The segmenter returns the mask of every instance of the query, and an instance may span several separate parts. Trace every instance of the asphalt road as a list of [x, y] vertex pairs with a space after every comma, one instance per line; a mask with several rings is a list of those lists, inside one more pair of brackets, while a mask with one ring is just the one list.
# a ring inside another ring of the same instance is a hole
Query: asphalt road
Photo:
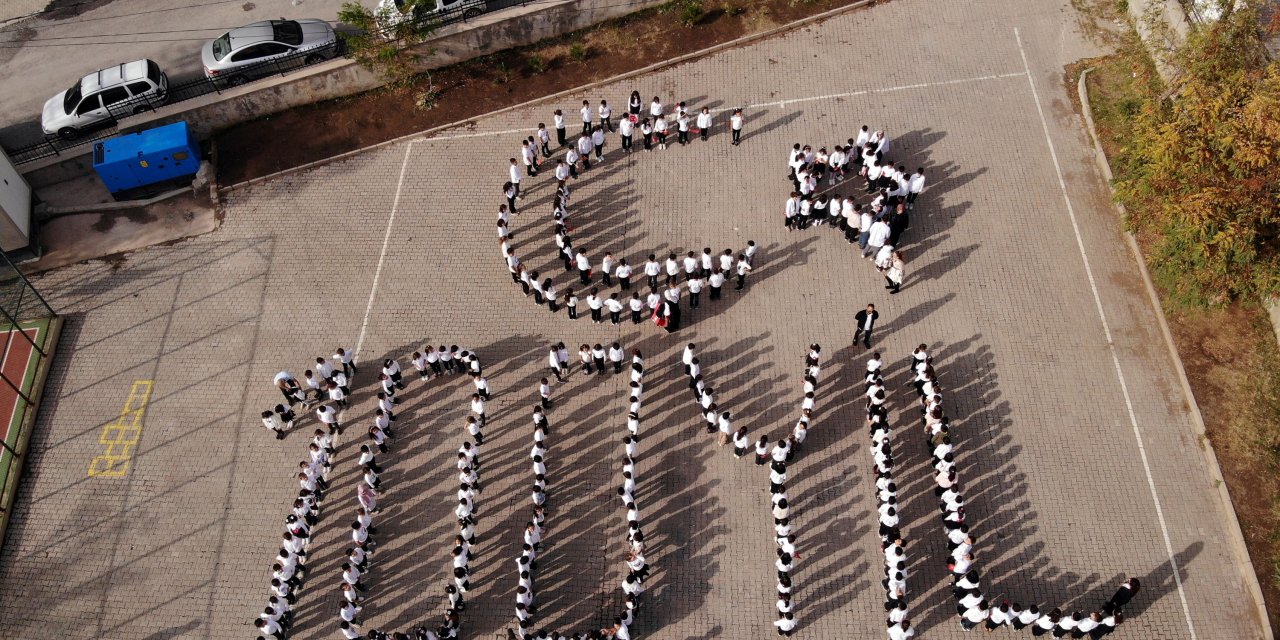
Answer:
[[[67, 6], [0, 27], [0, 146], [14, 147], [40, 140], [40, 107], [48, 98], [75, 83], [82, 76], [103, 67], [143, 58], [155, 60], [174, 82], [202, 74], [199, 51], [204, 42], [231, 28], [259, 20], [284, 17], [335, 20], [343, 0], [94, 0], [73, 2]], [[0, 21], [30, 12], [25, 5], [19, 10], [6, 10]]]

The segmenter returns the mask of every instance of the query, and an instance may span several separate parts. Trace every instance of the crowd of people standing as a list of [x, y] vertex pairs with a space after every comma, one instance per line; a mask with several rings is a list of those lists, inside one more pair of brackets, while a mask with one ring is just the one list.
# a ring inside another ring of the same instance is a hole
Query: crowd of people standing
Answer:
[[[756, 466], [769, 465], [770, 476], [771, 512], [773, 517], [776, 545], [777, 593], [775, 627], [779, 636], [789, 637], [798, 626], [793, 600], [793, 571], [795, 561], [800, 559], [791, 522], [791, 505], [786, 486], [788, 480], [787, 465], [794, 460], [796, 453], [807, 437], [812, 415], [816, 409], [816, 390], [820, 373], [821, 345], [812, 344], [804, 357], [803, 394], [800, 416], [790, 435], [771, 445], [768, 435], [762, 435], [754, 446]], [[734, 431], [730, 411], [722, 410], [715, 400], [714, 389], [707, 384], [701, 373], [701, 362], [696, 353], [696, 345], [690, 342], [682, 352], [681, 360], [690, 388], [704, 421], [707, 434], [717, 434], [720, 446], [732, 444], [734, 457], [740, 459], [750, 451], [752, 440], [745, 425]]]
[[1085, 613], [1077, 611], [1067, 614], [1057, 607], [1044, 612], [1038, 605], [1024, 606], [1018, 602], [988, 600], [982, 588], [980, 571], [976, 568], [974, 537], [966, 520], [965, 504], [955, 459], [956, 455], [949, 420], [944, 411], [942, 391], [926, 344], [921, 344], [913, 351], [910, 363], [913, 383], [917, 393], [928, 446], [933, 462], [933, 473], [949, 555], [947, 567], [953, 578], [952, 592], [957, 604], [957, 614], [964, 629], [971, 630], [981, 625], [990, 631], [1006, 626], [1019, 630], [1029, 628], [1034, 636], [1043, 636], [1099, 639], [1111, 634], [1124, 619], [1123, 608], [1140, 588], [1138, 579], [1127, 579], [1100, 611]]
[[479, 474], [483, 431], [486, 421], [485, 402], [491, 398], [478, 355], [473, 351], [456, 347], [436, 349], [428, 345], [421, 351], [413, 352], [411, 360], [421, 382], [425, 383], [433, 378], [469, 374], [476, 389], [471, 398], [471, 410], [464, 422], [467, 437], [458, 449], [456, 464], [459, 486], [453, 511], [460, 529], [452, 546], [452, 583], [445, 587], [448, 603], [442, 624], [434, 629], [419, 626], [406, 633], [377, 630], [362, 631], [359, 618], [366, 588], [363, 578], [370, 569], [375, 551], [377, 530], [373, 525], [373, 515], [378, 512], [377, 497], [382, 485], [377, 455], [388, 453], [396, 409], [402, 401], [396, 395], [406, 388], [403, 372], [394, 357], [383, 361], [374, 417], [357, 461], [362, 476], [358, 487], [356, 517], [350, 526], [352, 546], [345, 551], [340, 588], [343, 597], [339, 612], [339, 632], [346, 640], [442, 640], [458, 637], [465, 603], [464, 595], [470, 588], [468, 564], [473, 557], [472, 548], [476, 541], [475, 528], [478, 515], [475, 501], [481, 489]]
[[883, 361], [877, 351], [866, 363], [863, 389], [866, 400], [866, 422], [872, 442], [871, 450], [876, 477], [878, 528], [884, 562], [884, 577], [882, 585], [886, 593], [885, 605], [887, 634], [890, 640], [908, 640], [916, 635], [909, 616], [905, 543], [901, 533], [897, 486], [894, 475], [895, 463], [891, 441], [891, 430], [886, 403], [887, 393], [882, 375]]
[[[625, 577], [622, 582], [624, 609], [611, 625], [601, 629], [569, 634], [543, 629], [533, 630], [536, 611], [536, 592], [535, 573], [546, 524], [547, 496], [546, 462], [548, 421], [544, 411], [549, 408], [548, 397], [541, 387], [547, 385], [547, 379], [543, 379], [539, 391], [540, 401], [533, 409], [533, 445], [530, 451], [534, 481], [531, 492], [532, 514], [524, 529], [521, 556], [517, 559], [518, 581], [516, 592], [516, 628], [511, 632], [521, 640], [631, 640], [630, 626], [651, 569], [645, 559], [645, 540], [635, 495], [637, 483], [636, 462], [638, 450], [644, 371], [643, 357], [638, 349], [631, 352], [627, 425], [628, 435], [624, 437], [622, 481], [618, 494], [626, 513], [626, 533], [628, 552], [625, 562]], [[562, 370], [567, 370], [567, 351], [562, 361], [558, 353], [564, 345], [552, 346], [549, 357], [553, 371], [560, 377]], [[590, 362], [584, 361], [584, 373], [590, 374], [592, 370]], [[602, 361], [596, 366], [599, 372], [605, 371]], [[620, 366], [615, 368], [615, 373], [621, 373]]]
[[[900, 291], [905, 275], [905, 260], [899, 248], [903, 234], [910, 226], [910, 214], [918, 197], [924, 191], [926, 179], [923, 166], [909, 175], [905, 165], [896, 165], [889, 159], [890, 139], [883, 130], [872, 132], [865, 124], [855, 137], [834, 145], [829, 153], [826, 146], [814, 150], [812, 146], [795, 143], [789, 153], [787, 176], [793, 188], [784, 206], [784, 226], [791, 231], [817, 226], [827, 226], [841, 231], [849, 243], [857, 243], [864, 257], [872, 261], [885, 278], [885, 287], [892, 295]], [[863, 178], [865, 194], [871, 198], [867, 203], [858, 203], [853, 195], [825, 192], [841, 186], [858, 189], [850, 182], [856, 176]], [[828, 190], [821, 188], [825, 180]]]
[[[596, 262], [582, 245], [574, 245], [570, 208], [571, 184], [591, 168], [593, 155], [596, 163], [604, 162], [608, 136], [618, 135], [622, 154], [632, 153], [637, 132], [646, 151], [665, 149], [669, 123], [675, 126], [678, 145], [692, 144], [691, 134], [697, 134], [702, 143], [708, 141], [715, 119], [708, 107], [695, 114], [681, 101], [670, 111], [656, 96], [646, 110], [636, 91], [628, 100], [627, 112], [616, 117], [605, 99], [595, 108], [586, 100], [581, 110], [582, 131], [576, 141], [570, 139], [565, 115], [558, 109], [554, 112], [555, 150], [546, 123], [539, 123], [533, 135], [521, 140], [520, 157], [508, 160], [508, 180], [501, 189], [506, 203], [499, 206], [497, 225], [501, 255], [514, 283], [520, 286], [524, 294], [556, 314], [564, 306], [570, 319], [579, 319], [582, 305], [595, 323], [602, 323], [606, 312], [612, 324], [620, 324], [628, 311], [633, 324], [649, 319], [669, 332], [681, 327], [683, 297], [688, 296], [688, 309], [698, 309], [705, 290], [709, 301], [720, 301], [725, 284], [734, 280], [734, 290], [743, 291], [758, 248], [754, 240], [736, 254], [731, 248], [715, 254], [709, 246], [699, 252], [671, 253], [663, 260], [655, 253], [633, 261], [607, 253]], [[539, 175], [542, 167], [554, 164], [552, 171], [556, 186], [550, 202], [556, 248], [565, 271], [578, 282], [558, 290], [551, 276], [529, 267], [515, 251], [511, 216], [518, 214], [523, 182]], [[731, 145], [739, 144], [745, 118], [739, 108], [730, 119]], [[604, 291], [616, 281], [619, 288], [616, 292]], [[555, 158], [560, 149], [565, 149], [563, 157]]]

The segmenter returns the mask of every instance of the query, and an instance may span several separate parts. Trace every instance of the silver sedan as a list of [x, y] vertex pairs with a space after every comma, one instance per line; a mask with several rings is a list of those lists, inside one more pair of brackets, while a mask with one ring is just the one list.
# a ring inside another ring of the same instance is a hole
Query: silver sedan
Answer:
[[216, 80], [225, 79], [227, 85], [239, 85], [255, 77], [270, 75], [278, 71], [278, 66], [267, 63], [286, 59], [296, 66], [310, 64], [334, 57], [338, 52], [337, 36], [328, 22], [318, 19], [274, 20], [257, 22], [231, 30], [203, 46], [201, 55], [206, 77]]

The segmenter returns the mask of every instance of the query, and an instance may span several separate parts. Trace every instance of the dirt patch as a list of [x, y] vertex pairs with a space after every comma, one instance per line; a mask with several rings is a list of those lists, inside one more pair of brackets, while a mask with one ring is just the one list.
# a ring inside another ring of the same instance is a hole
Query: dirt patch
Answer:
[[[488, 112], [600, 80], [848, 4], [855, 0], [726, 0], [715, 5], [705, 2], [706, 12], [691, 28], [681, 24], [682, 11], [659, 8], [646, 10], [530, 46], [507, 50], [437, 70], [406, 88], [373, 90], [362, 94], [301, 107], [229, 128], [216, 135], [220, 159], [218, 173], [223, 184], [233, 184], [449, 123], [465, 120]], [[436, 106], [427, 110], [416, 109], [415, 101], [430, 85], [440, 92]]]
[[[1272, 629], [1280, 628], [1280, 492], [1274, 479], [1280, 467], [1280, 350], [1265, 310], [1256, 302], [1238, 301], [1220, 308], [1171, 308], [1163, 291], [1159, 292], [1172, 333], [1228, 489], [1266, 604]], [[1139, 85], [1151, 61], [1140, 48], [1121, 46], [1119, 55], [1089, 61], [1089, 97], [1104, 150], [1111, 159], [1126, 145], [1130, 118], [1140, 106], [1142, 92], [1160, 88]], [[1078, 69], [1068, 69], [1069, 91], [1074, 96]], [[1158, 239], [1139, 234], [1136, 240], [1144, 250]], [[1119, 180], [1127, 169], [1113, 160], [1112, 168]]]

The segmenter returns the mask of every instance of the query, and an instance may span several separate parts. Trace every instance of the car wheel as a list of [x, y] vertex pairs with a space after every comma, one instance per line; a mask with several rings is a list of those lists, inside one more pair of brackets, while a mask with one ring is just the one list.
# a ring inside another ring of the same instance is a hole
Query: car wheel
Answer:
[[79, 132], [75, 128], [69, 127], [64, 127], [58, 130], [58, 136], [65, 140], [74, 140], [79, 137]]
[[139, 105], [132, 108], [132, 115], [138, 115], [143, 113], [148, 110], [147, 106]]
[[237, 87], [245, 84], [249, 81], [247, 78], [241, 75], [235, 75], [228, 78], [226, 82], [227, 86], [232, 87]]
[[308, 54], [304, 59], [304, 63], [307, 65], [312, 65], [316, 64], [325, 60], [325, 58], [319, 54]]
[[478, 8], [472, 7], [463, 12], [463, 20], [469, 20], [481, 15], [482, 11]]

